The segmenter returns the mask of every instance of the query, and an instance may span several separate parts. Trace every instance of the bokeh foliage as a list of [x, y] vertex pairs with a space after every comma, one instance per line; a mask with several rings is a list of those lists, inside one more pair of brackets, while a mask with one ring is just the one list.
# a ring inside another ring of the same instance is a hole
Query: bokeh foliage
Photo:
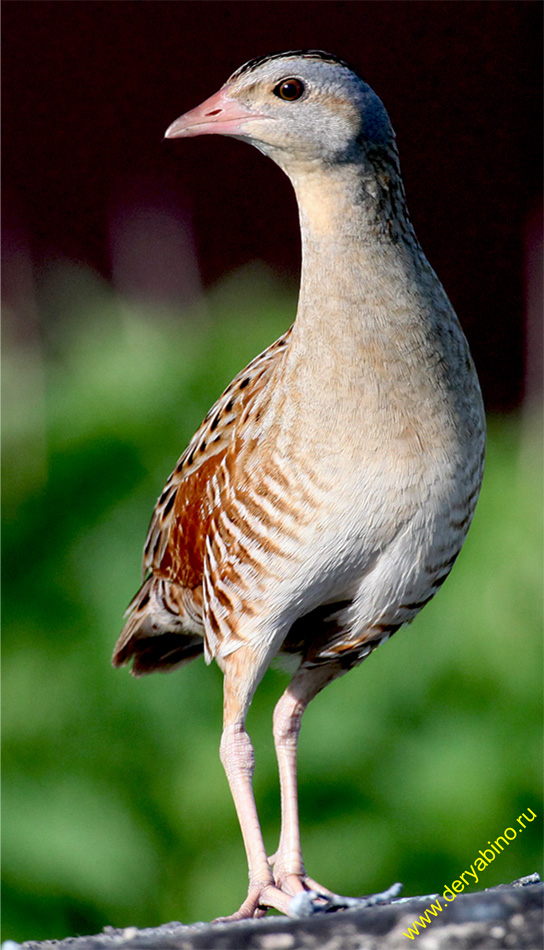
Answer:
[[[295, 310], [295, 296], [258, 268], [229, 279], [189, 312], [177, 314], [129, 305], [89, 272], [57, 266], [46, 281], [38, 303], [43, 328], [38, 337], [7, 334], [4, 365], [4, 837], [4, 939], [41, 939], [99, 931], [105, 924], [151, 926], [170, 920], [194, 921], [233, 911], [245, 894], [246, 866], [240, 834], [218, 755], [222, 704], [220, 672], [198, 660], [176, 674], [135, 680], [108, 664], [125, 606], [138, 586], [141, 548], [154, 501], [179, 454], [210, 405], [235, 372], [287, 327]], [[369, 893], [402, 879], [406, 894], [431, 893], [449, 883], [528, 806], [540, 816], [481, 876], [480, 887], [507, 881], [540, 868], [541, 592], [539, 426], [527, 416], [490, 420], [487, 473], [473, 528], [450, 580], [414, 624], [319, 696], [306, 714], [301, 737], [300, 792], [304, 852], [309, 873], [341, 893]], [[269, 671], [257, 693], [248, 721], [257, 756], [255, 788], [267, 846], [276, 849], [279, 799], [271, 733], [271, 709], [287, 680], [281, 672]]]

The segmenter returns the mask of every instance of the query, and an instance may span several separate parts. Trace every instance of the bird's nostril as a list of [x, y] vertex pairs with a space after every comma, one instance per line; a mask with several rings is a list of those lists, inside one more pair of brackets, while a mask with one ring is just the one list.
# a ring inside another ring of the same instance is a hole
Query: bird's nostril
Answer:
[[220, 114], [222, 111], [222, 109], [216, 109], [206, 113], [206, 116], [214, 116]]

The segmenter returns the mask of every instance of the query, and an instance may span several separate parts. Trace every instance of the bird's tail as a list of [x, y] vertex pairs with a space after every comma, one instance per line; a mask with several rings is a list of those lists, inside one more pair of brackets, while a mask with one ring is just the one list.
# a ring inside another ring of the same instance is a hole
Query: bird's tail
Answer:
[[152, 575], [145, 581], [126, 611], [127, 621], [115, 646], [112, 662], [116, 668], [132, 662], [131, 675], [138, 677], [155, 671], [168, 672], [190, 661], [203, 652], [203, 642], [198, 605], [195, 601], [198, 592], [189, 591], [169, 581]]

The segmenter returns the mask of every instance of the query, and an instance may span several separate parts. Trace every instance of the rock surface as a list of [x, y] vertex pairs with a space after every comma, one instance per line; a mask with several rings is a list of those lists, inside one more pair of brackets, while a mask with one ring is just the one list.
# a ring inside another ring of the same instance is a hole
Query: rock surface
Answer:
[[[394, 901], [383, 905], [300, 918], [276, 917], [230, 923], [183, 925], [175, 922], [151, 929], [126, 928], [122, 930], [107, 928], [101, 935], [19, 944], [7, 940], [1, 950], [404, 950], [412, 944], [420, 950], [488, 950], [539, 950], [544, 944], [543, 915], [544, 887], [536, 873], [513, 883], [470, 894], [458, 894], [449, 905], [438, 895], [444, 909], [423, 926], [419, 919], [436, 899], [436, 895]], [[419, 934], [413, 932], [415, 923]]]

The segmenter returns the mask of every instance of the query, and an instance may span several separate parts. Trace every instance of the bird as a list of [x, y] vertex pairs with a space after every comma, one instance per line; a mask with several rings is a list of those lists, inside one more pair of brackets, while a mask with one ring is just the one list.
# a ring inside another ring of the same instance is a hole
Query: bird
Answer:
[[[215, 660], [223, 672], [224, 698], [220, 754], [237, 812], [248, 860], [249, 888], [239, 910], [223, 920], [263, 917], [270, 907], [290, 916], [350, 904], [307, 875], [302, 857], [297, 796], [297, 744], [302, 716], [309, 702], [328, 684], [362, 662], [402, 626], [410, 623], [441, 587], [464, 543], [480, 492], [485, 456], [485, 417], [480, 387], [465, 335], [439, 279], [424, 254], [409, 217], [394, 131], [384, 105], [353, 65], [323, 50], [305, 49], [263, 55], [240, 66], [214, 95], [173, 122], [164, 134], [168, 140], [216, 133], [246, 141], [275, 162], [291, 181], [298, 205], [302, 252], [299, 300], [293, 325], [236, 376], [206, 416], [177, 463], [155, 507], [145, 545], [142, 586], [128, 608], [126, 624], [115, 646], [113, 666], [132, 663], [133, 676], [173, 670], [203, 654], [207, 664]], [[265, 670], [279, 658], [292, 677], [274, 709], [273, 732], [281, 792], [281, 825], [277, 852], [267, 855], [252, 787], [254, 753], [245, 718]], [[257, 195], [264, 212], [269, 195]], [[400, 884], [383, 893], [393, 897]]]

